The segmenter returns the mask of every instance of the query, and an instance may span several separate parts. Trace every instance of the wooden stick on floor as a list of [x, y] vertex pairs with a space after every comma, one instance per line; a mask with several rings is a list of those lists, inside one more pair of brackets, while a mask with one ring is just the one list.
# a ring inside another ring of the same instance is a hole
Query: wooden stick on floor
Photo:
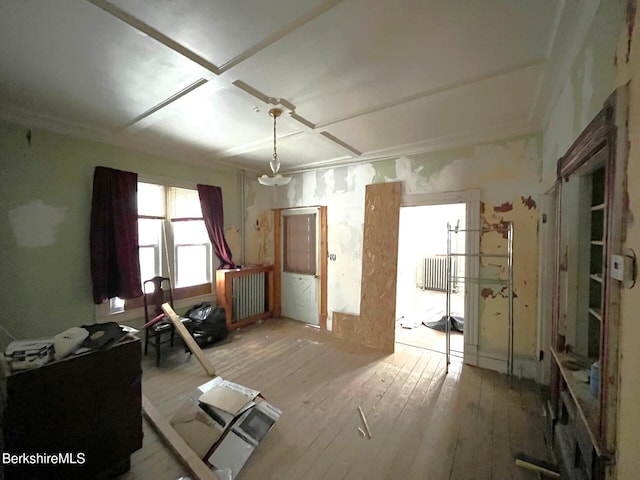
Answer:
[[547, 462], [530, 457], [522, 453], [519, 452], [515, 454], [515, 464], [519, 467], [537, 472], [545, 476], [553, 478], [560, 478], [560, 475], [555, 465], [550, 464]]
[[170, 317], [174, 326], [185, 342], [187, 346], [196, 357], [207, 373], [211, 377], [216, 376], [215, 370], [191, 335], [183, 324], [178, 316], [168, 303], [162, 304], [162, 309], [166, 315]]
[[364, 429], [366, 433], [367, 438], [371, 439], [372, 435], [367, 421], [361, 406], [358, 406], [358, 411], [364, 427]]
[[196, 480], [220, 480], [218, 476], [206, 465], [160, 413], [154, 406], [147, 397], [143, 393], [142, 398], [142, 406], [145, 414], [153, 426], [175, 452], [181, 461], [191, 472], [194, 476]]

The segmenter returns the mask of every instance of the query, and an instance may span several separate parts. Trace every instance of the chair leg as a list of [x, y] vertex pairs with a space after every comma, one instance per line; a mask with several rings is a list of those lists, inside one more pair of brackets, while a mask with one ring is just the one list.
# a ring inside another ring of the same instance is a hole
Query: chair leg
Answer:
[[147, 328], [145, 331], [144, 354], [146, 356], [148, 352], [149, 334], [149, 332]]
[[161, 335], [158, 333], [156, 333], [155, 338], [156, 358], [156, 366], [159, 367], [160, 365], [160, 353]]

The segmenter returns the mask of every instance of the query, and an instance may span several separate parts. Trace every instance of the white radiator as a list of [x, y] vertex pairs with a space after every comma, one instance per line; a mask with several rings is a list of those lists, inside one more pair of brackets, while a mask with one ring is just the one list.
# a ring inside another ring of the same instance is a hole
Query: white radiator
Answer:
[[266, 272], [259, 272], [253, 274], [232, 278], [232, 324], [254, 316], [268, 311], [266, 288]]
[[[428, 256], [420, 259], [417, 264], [416, 273], [416, 287], [422, 290], [426, 290], [447, 292], [447, 264], [448, 258], [445, 256]], [[451, 257], [452, 291], [456, 292], [456, 285], [455, 278], [457, 275], [457, 266], [456, 257]]]

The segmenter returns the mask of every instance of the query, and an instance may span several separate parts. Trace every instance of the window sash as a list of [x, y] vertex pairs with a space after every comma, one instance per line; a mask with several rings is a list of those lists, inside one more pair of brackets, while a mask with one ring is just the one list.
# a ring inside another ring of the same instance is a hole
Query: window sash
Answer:
[[[211, 248], [210, 244], [202, 243], [197, 244], [176, 244], [174, 248], [175, 258], [176, 286], [181, 287], [210, 282], [211, 276]], [[199, 274], [201, 275], [200, 281], [197, 281], [183, 285], [183, 279], [187, 276], [193, 278], [199, 275], [192, 272], [187, 275], [184, 274], [185, 270], [185, 265], [188, 261], [183, 257], [184, 262], [181, 268], [179, 262], [180, 256], [180, 252], [186, 253], [186, 250], [192, 251], [199, 247], [203, 249], [203, 253], [204, 258], [199, 259], [203, 262], [196, 271], [200, 270]]]

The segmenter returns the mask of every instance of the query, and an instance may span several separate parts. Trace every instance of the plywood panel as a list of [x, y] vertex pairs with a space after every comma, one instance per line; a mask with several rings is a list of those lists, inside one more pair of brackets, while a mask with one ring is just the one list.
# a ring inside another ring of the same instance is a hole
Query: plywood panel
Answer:
[[359, 320], [359, 316], [355, 315], [337, 312], [334, 312], [332, 318], [332, 332], [338, 337], [352, 343], [361, 343], [362, 332], [358, 332], [357, 328]]
[[361, 294], [360, 315], [361, 328], [367, 329], [363, 343], [368, 346], [390, 352], [394, 352], [395, 334], [395, 317], [399, 214], [402, 191], [402, 182], [387, 183], [367, 185], [365, 197], [365, 220], [364, 225]]
[[281, 274], [282, 270], [281, 243], [281, 222], [282, 214], [280, 209], [273, 210], [274, 238], [274, 317], [279, 318], [281, 315], [281, 307], [282, 303], [281, 296]]
[[327, 283], [328, 267], [327, 262], [328, 258], [327, 217], [327, 207], [322, 205], [319, 209], [320, 217], [321, 238], [320, 243], [320, 307], [319, 323], [322, 330], [327, 330]]

